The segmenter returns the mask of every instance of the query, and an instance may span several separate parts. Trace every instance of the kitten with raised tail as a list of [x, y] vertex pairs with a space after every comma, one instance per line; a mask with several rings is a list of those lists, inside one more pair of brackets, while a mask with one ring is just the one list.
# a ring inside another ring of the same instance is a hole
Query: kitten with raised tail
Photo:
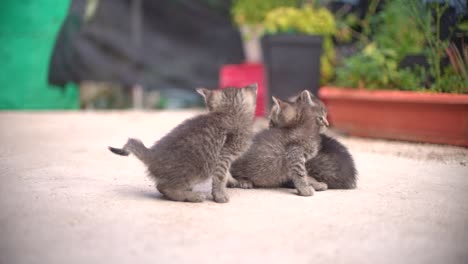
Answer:
[[[306, 167], [309, 177], [314, 178], [310, 181], [317, 181], [325, 183], [329, 189], [351, 189], [356, 188], [357, 172], [353, 158], [347, 148], [337, 140], [325, 134], [321, 133], [321, 140], [320, 148], [317, 155], [306, 162]], [[314, 102], [320, 107], [322, 126], [322, 133], [328, 125], [326, 106], [318, 98], [313, 97]], [[270, 128], [280, 127], [287, 125], [276, 115], [271, 115], [269, 124]], [[284, 186], [294, 188], [293, 183], [289, 182]]]
[[187, 120], [179, 125], [149, 148], [145, 147], [143, 143], [136, 139], [129, 139], [122, 149], [109, 147], [112, 152], [119, 155], [128, 155], [132, 153], [148, 167], [149, 174], [156, 182], [156, 186], [160, 193], [170, 200], [178, 201], [201, 202], [206, 199], [202, 193], [191, 190], [195, 185], [212, 177], [212, 194], [215, 202], [224, 203], [229, 201], [225, 188], [231, 162], [243, 153], [248, 147], [251, 141], [256, 99], [257, 85], [253, 84], [242, 88], [228, 88], [220, 90], [196, 89], [203, 96], [209, 112]]
[[231, 173], [234, 178], [230, 180], [229, 185], [231, 187], [249, 188], [258, 187], [279, 187], [283, 184], [292, 181], [300, 196], [313, 196], [314, 190], [310, 185], [305, 166], [306, 161], [312, 158], [317, 154], [320, 144], [320, 117], [319, 108], [312, 99], [313, 95], [305, 89], [294, 102], [287, 102], [273, 97], [274, 105], [272, 109], [272, 115], [282, 122], [283, 126], [270, 128], [259, 133], [254, 137], [253, 142], [248, 151], [233, 163], [231, 169]]

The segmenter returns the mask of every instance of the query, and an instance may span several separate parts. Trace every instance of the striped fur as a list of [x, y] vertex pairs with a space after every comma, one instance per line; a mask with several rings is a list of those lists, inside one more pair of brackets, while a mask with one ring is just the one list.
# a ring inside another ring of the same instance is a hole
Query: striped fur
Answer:
[[247, 152], [234, 162], [231, 168], [231, 173], [234, 179], [228, 182], [230, 187], [252, 188], [253, 187], [278, 187], [287, 182], [292, 181], [300, 196], [309, 196], [313, 195], [314, 189], [309, 186], [305, 165], [306, 159], [310, 159], [317, 154], [320, 143], [320, 125], [317, 120], [320, 115], [318, 107], [314, 105], [311, 99], [311, 95], [308, 91], [304, 91], [294, 102], [286, 102], [273, 97], [275, 104], [272, 109], [272, 115], [274, 115], [285, 124], [281, 127], [274, 127], [263, 131], [256, 135], [251, 146]]
[[[356, 188], [357, 176], [357, 171], [355, 167], [354, 161], [352, 156], [346, 147], [337, 140], [324, 134], [321, 134], [320, 147], [318, 154], [314, 157], [306, 161], [306, 167], [309, 178], [309, 183], [316, 189], [323, 187], [323, 183], [330, 189], [351, 189]], [[319, 120], [324, 131], [327, 125], [328, 126], [326, 106], [317, 97], [312, 97], [313, 102], [320, 107], [321, 118], [320, 116]], [[277, 116], [271, 114], [270, 127], [281, 127], [287, 124]], [[283, 186], [287, 187], [295, 187], [292, 181]]]
[[196, 89], [205, 99], [209, 113], [187, 120], [175, 128], [151, 147], [147, 148], [138, 140], [130, 139], [121, 150], [112, 147], [111, 151], [118, 154], [131, 152], [147, 166], [151, 177], [155, 179], [158, 191], [169, 199], [177, 201], [202, 202], [206, 197], [201, 193], [192, 191], [193, 186], [210, 178], [213, 179], [212, 193], [214, 201], [222, 203], [228, 202], [229, 198], [226, 193], [225, 187], [231, 163], [235, 159], [248, 148], [251, 139], [256, 97], [256, 85], [251, 85], [240, 89], [230, 88], [220, 90]]

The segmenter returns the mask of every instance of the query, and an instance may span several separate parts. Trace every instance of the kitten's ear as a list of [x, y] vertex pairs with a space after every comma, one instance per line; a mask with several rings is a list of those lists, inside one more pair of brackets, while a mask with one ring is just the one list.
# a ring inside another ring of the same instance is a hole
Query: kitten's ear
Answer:
[[297, 101], [303, 102], [308, 104], [312, 106], [315, 106], [316, 104], [313, 99], [316, 97], [312, 95], [308, 90], [303, 90], [297, 99]]
[[207, 101], [207, 99], [212, 92], [212, 91], [209, 90], [205, 88], [198, 88], [196, 89], [197, 93], [198, 93], [204, 97], [205, 101]]
[[247, 89], [255, 93], [256, 95], [258, 90], [258, 85], [257, 83], [254, 83], [250, 84], [244, 87]]
[[282, 101], [274, 96], [272, 96], [273, 103], [273, 107], [275, 107], [280, 108], [280, 101]]
[[283, 102], [279, 99], [274, 96], [272, 96], [273, 104], [271, 111], [272, 114], [276, 114], [276, 115], [280, 113], [284, 105], [284, 102]]
[[273, 104], [271, 108], [269, 117], [270, 121], [270, 125], [269, 126], [270, 128], [273, 127], [273, 119], [275, 119], [276, 120], [281, 111], [281, 109], [279, 101], [276, 97], [272, 96]]

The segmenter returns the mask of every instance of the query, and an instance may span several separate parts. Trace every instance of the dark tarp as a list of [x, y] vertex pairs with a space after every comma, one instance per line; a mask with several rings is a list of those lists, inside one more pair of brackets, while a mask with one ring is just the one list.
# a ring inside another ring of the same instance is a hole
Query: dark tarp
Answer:
[[218, 73], [221, 65], [229, 63], [240, 63], [243, 59], [242, 47], [239, 33], [232, 24], [229, 12], [230, 1], [217, 0], [94, 0], [97, 5], [93, 14], [90, 2], [94, 1], [72, 0], [68, 15], [62, 27], [56, 43], [50, 65], [49, 83], [62, 86], [69, 82], [78, 83], [85, 80], [104, 81], [114, 82], [129, 86], [138, 83], [149, 89], [170, 88], [179, 88], [192, 89], [199, 86], [218, 87]]

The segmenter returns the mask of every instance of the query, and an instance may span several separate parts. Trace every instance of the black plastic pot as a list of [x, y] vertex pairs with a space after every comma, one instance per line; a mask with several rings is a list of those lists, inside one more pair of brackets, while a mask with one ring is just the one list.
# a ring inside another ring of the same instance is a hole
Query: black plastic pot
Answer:
[[426, 56], [422, 54], [413, 54], [411, 55], [406, 55], [401, 61], [399, 65], [400, 68], [413, 68], [416, 66], [420, 66], [428, 70], [429, 66]]
[[320, 57], [322, 53], [322, 44], [323, 40], [322, 36], [310, 35], [280, 34], [282, 35], [268, 35], [263, 37], [261, 41], [266, 78], [266, 84], [271, 106], [271, 95], [276, 96], [280, 98], [285, 99], [298, 94], [302, 90], [307, 89], [316, 95], [319, 89], [320, 75]]

